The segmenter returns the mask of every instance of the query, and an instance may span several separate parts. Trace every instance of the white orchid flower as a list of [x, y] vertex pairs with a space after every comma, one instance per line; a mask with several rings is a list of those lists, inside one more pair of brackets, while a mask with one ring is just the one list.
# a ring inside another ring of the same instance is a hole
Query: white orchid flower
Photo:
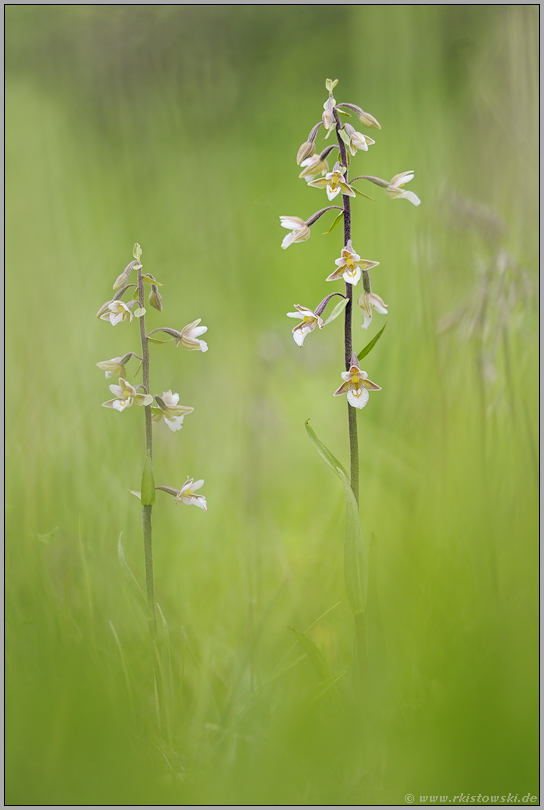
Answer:
[[129, 306], [122, 301], [118, 300], [114, 300], [105, 305], [104, 305], [102, 314], [99, 317], [104, 320], [108, 321], [114, 326], [123, 321], [127, 321], [130, 322], [134, 317]]
[[355, 156], [358, 150], [368, 151], [368, 146], [376, 143], [373, 139], [356, 130], [350, 124], [346, 123], [344, 129], [349, 139], [347, 142], [348, 147], [352, 156]]
[[368, 329], [372, 321], [372, 307], [380, 314], [387, 314], [388, 312], [387, 305], [380, 296], [374, 293], [364, 291], [359, 297], [357, 303], [364, 315], [364, 322], [361, 328]]
[[114, 394], [116, 398], [103, 403], [102, 406], [114, 409], [121, 412], [134, 404], [141, 406], [145, 406], [150, 405], [153, 400], [151, 395], [138, 393], [137, 388], [133, 387], [122, 378], [119, 378], [119, 385], [109, 385], [110, 391]]
[[201, 319], [197, 319], [197, 320], [187, 325], [182, 329], [179, 337], [175, 341], [176, 346], [182, 345], [186, 349], [190, 351], [200, 351], [205, 352], [208, 350], [208, 346], [206, 342], [198, 339], [200, 335], [204, 334], [208, 328], [204, 326], [199, 326]]
[[171, 431], [176, 432], [182, 428], [185, 415], [194, 411], [191, 406], [179, 406], [179, 394], [173, 393], [170, 389], [162, 394], [162, 397], [154, 397], [159, 407], [152, 409], [152, 421], [159, 422], [163, 417], [167, 426]]
[[340, 193], [347, 196], [355, 197], [356, 194], [349, 184], [346, 183], [344, 178], [347, 168], [337, 162], [332, 172], [326, 174], [325, 178], [320, 178], [310, 181], [307, 185], [318, 188], [326, 188], [328, 199], [332, 200]]
[[355, 285], [359, 282], [363, 270], [368, 270], [378, 265], [380, 263], [368, 260], [363, 260], [353, 249], [351, 240], [349, 240], [346, 247], [342, 249], [340, 258], [335, 260], [337, 267], [333, 273], [327, 277], [326, 281], [334, 281], [343, 278], [345, 282]]
[[370, 390], [374, 391], [381, 390], [381, 387], [369, 380], [366, 372], [360, 369], [358, 360], [356, 354], [353, 353], [350, 370], [341, 373], [343, 384], [334, 392], [333, 396], [339, 396], [346, 393], [349, 404], [354, 407], [361, 409], [367, 404]]
[[305, 241], [309, 238], [311, 233], [310, 228], [305, 221], [298, 217], [288, 216], [280, 216], [280, 222], [281, 226], [292, 231], [291, 233], [285, 236], [281, 244], [281, 248], [285, 249], [292, 244]]
[[122, 361], [125, 357], [116, 357], [109, 360], [100, 362], [96, 364], [100, 369], [104, 370], [106, 379], [113, 377], [126, 377], [126, 369]]
[[298, 346], [303, 346], [305, 336], [313, 331], [318, 327], [322, 329], [324, 324], [322, 318], [309, 309], [299, 305], [294, 305], [298, 312], [291, 313], [287, 313], [287, 317], [301, 319], [301, 323], [294, 327], [292, 331], [294, 339]]
[[183, 486], [175, 497], [176, 504], [183, 503], [187, 505], [194, 505], [206, 511], [207, 511], [207, 502], [205, 497], [201, 495], [194, 495], [195, 491], [201, 488], [205, 481], [201, 479], [193, 482], [193, 478], [188, 478]]
[[308, 183], [315, 178], [326, 174], [329, 170], [329, 166], [327, 160], [322, 158], [318, 155], [313, 155], [300, 163], [304, 170], [299, 174], [299, 178], [304, 178]]
[[408, 199], [413, 204], [417, 206], [420, 204], [420, 200], [415, 193], [403, 189], [404, 185], [412, 180], [414, 176], [414, 171], [407, 171], [394, 176], [387, 187], [387, 193], [391, 198]]

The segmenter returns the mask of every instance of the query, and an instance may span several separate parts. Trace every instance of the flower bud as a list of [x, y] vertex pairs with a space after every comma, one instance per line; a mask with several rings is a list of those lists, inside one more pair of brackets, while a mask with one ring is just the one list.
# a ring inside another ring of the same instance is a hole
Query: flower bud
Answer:
[[296, 161], [299, 166], [302, 161], [314, 155], [316, 150], [315, 149], [315, 144], [312, 140], [308, 140], [300, 146], [298, 151]]
[[113, 289], [116, 290], [126, 285], [128, 281], [131, 272], [135, 267], [139, 265], [139, 261], [133, 260], [135, 261], [130, 262], [121, 274], [117, 278], [113, 286]]
[[133, 255], [138, 263], [140, 259], [142, 254], [142, 250], [139, 244], [135, 242], [133, 249]]
[[163, 300], [161, 294], [160, 294], [156, 285], [152, 285], [150, 293], [148, 299], [151, 306], [160, 311], [162, 311], [163, 307]]
[[331, 94], [335, 87], [338, 83], [338, 80], [333, 80], [327, 79], [326, 82], [326, 88], [329, 92]]
[[379, 122], [370, 114], [361, 110], [361, 113], [359, 114], [359, 118], [362, 124], [368, 127], [376, 128], [381, 129]]

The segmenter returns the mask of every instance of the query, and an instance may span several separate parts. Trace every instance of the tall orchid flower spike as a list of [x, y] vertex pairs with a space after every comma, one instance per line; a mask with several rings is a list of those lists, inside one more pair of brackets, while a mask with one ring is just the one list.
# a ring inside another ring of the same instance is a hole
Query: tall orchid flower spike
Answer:
[[207, 342], [197, 339], [208, 330], [206, 326], [199, 326], [201, 319], [197, 319], [196, 321], [183, 327], [181, 331], [180, 336], [175, 342], [177, 347], [181, 343], [182, 347], [190, 351], [199, 351], [206, 352], [208, 349]]
[[347, 168], [337, 162], [332, 172], [326, 174], [325, 178], [320, 178], [310, 181], [307, 185], [321, 189], [326, 188], [328, 199], [333, 200], [337, 195], [341, 193], [346, 196], [356, 197], [356, 194], [349, 184], [346, 183], [344, 178]]
[[299, 311], [292, 313], [287, 313], [287, 317], [301, 319], [301, 323], [294, 327], [292, 331], [294, 339], [298, 346], [303, 346], [306, 335], [313, 331], [318, 327], [322, 329], [324, 325], [321, 317], [311, 310], [297, 304], [293, 306]]
[[300, 163], [304, 170], [299, 174], [299, 178], [304, 178], [308, 183], [312, 180], [321, 175], [325, 175], [329, 170], [329, 166], [327, 160], [320, 157], [320, 155], [313, 155]]
[[358, 150], [368, 151], [368, 146], [376, 143], [373, 139], [356, 130], [349, 123], [345, 123], [344, 128], [349, 140], [346, 142], [352, 156], [355, 156]]
[[206, 511], [207, 511], [207, 502], [205, 497], [201, 495], [194, 495], [195, 491], [201, 488], [205, 481], [201, 479], [194, 482], [192, 478], [188, 478], [187, 480], [176, 496], [175, 499], [176, 504], [183, 503], [187, 505], [194, 505]]
[[[108, 321], [114, 326], [123, 321], [131, 322], [134, 317], [131, 311], [130, 306], [119, 300], [112, 300], [102, 308], [105, 310], [100, 314], [99, 318]], [[133, 306], [135, 302], [130, 302]]]
[[158, 407], [152, 409], [152, 421], [159, 422], [163, 417], [167, 426], [171, 431], [176, 432], [182, 428], [185, 415], [194, 411], [191, 406], [179, 406], [179, 394], [174, 393], [170, 390], [163, 393], [162, 397], [155, 396]]
[[387, 314], [388, 312], [387, 305], [380, 296], [371, 292], [364, 291], [359, 297], [357, 303], [364, 315], [364, 322], [361, 327], [364, 329], [368, 329], [372, 321], [372, 307], [380, 314]]
[[327, 277], [326, 281], [335, 281], [343, 278], [345, 282], [354, 285], [358, 283], [364, 270], [368, 270], [379, 265], [379, 262], [364, 260], [353, 250], [351, 239], [349, 240], [346, 247], [341, 250], [341, 258], [334, 260], [337, 267], [333, 273]]
[[361, 409], [367, 404], [370, 390], [374, 391], [381, 390], [381, 387], [369, 380], [366, 372], [360, 369], [357, 355], [353, 352], [351, 362], [351, 366], [349, 370], [341, 373], [343, 384], [334, 392], [333, 396], [339, 396], [346, 393], [349, 404], [354, 407]]
[[133, 387], [122, 378], [119, 378], [119, 385], [109, 385], [110, 391], [117, 397], [102, 404], [103, 407], [112, 408], [120, 412], [124, 411], [128, 407], [134, 404], [141, 406], [149, 406], [153, 400], [152, 396], [148, 394], [139, 394], [137, 388]]
[[403, 186], [414, 178], [414, 171], [407, 171], [394, 176], [387, 187], [387, 194], [392, 198], [407, 199], [416, 206], [420, 205], [420, 200], [415, 193], [403, 189]]
[[298, 217], [286, 216], [280, 216], [280, 222], [281, 226], [292, 231], [291, 233], [285, 236], [281, 244], [281, 248], [285, 249], [292, 244], [308, 240], [311, 234], [310, 228], [305, 221]]

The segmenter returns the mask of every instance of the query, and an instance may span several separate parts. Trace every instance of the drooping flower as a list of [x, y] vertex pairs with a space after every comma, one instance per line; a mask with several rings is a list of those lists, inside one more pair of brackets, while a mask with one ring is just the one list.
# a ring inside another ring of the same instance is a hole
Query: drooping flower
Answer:
[[316, 329], [316, 327], [323, 328], [323, 322], [322, 318], [311, 310], [297, 304], [293, 306], [299, 311], [292, 313], [287, 313], [288, 317], [293, 318], [302, 319], [300, 323], [292, 329], [294, 339], [298, 346], [303, 346], [305, 336]]
[[310, 181], [307, 185], [318, 188], [326, 188], [328, 199], [332, 200], [340, 193], [354, 198], [356, 194], [349, 184], [346, 183], [344, 178], [347, 168], [337, 162], [332, 172], [326, 174], [325, 178], [320, 178]]
[[186, 349], [190, 351], [200, 351], [205, 352], [208, 350], [208, 346], [206, 342], [198, 339], [200, 335], [204, 334], [207, 330], [207, 327], [203, 326], [199, 326], [201, 319], [197, 319], [197, 320], [185, 326], [181, 331], [175, 341], [176, 346], [182, 345]]
[[300, 146], [297, 155], [296, 161], [297, 165], [301, 165], [304, 160], [311, 157], [315, 152], [315, 144], [313, 140], [307, 140]]
[[352, 156], [354, 156], [358, 150], [368, 151], [368, 146], [376, 143], [373, 139], [356, 130], [349, 123], [345, 123], [344, 129], [348, 137], [347, 145]]
[[153, 400], [152, 396], [148, 394], [142, 394], [138, 393], [137, 388], [133, 387], [122, 378], [119, 378], [119, 385], [109, 385], [110, 391], [114, 394], [116, 398], [103, 403], [102, 406], [114, 409], [121, 412], [133, 404], [144, 406], [150, 405]]
[[[130, 322], [134, 317], [129, 305], [119, 300], [113, 300], [102, 306], [101, 310], [100, 319], [108, 321], [114, 326], [123, 321], [127, 321]], [[130, 302], [133, 306], [135, 302]]]
[[352, 356], [350, 371], [340, 373], [344, 381], [340, 387], [334, 392], [333, 396], [339, 396], [346, 393], [349, 404], [354, 407], [361, 409], [367, 404], [369, 397], [369, 391], [374, 391], [381, 390], [381, 387], [369, 380], [366, 372], [360, 369], [357, 356], [354, 352]]
[[387, 187], [387, 193], [392, 198], [407, 199], [416, 206], [420, 204], [420, 200], [414, 192], [408, 191], [403, 189], [404, 185], [412, 180], [414, 176], [414, 171], [407, 171], [394, 176]]
[[185, 415], [194, 411], [191, 406], [179, 406], [179, 394], [174, 393], [170, 390], [163, 393], [161, 397], [155, 397], [158, 407], [152, 409], [152, 421], [159, 422], [163, 417], [167, 426], [171, 431], [176, 432], [182, 428]]
[[333, 273], [327, 277], [326, 281], [334, 281], [342, 278], [348, 283], [355, 285], [359, 282], [363, 270], [368, 270], [378, 265], [379, 262], [364, 260], [353, 250], [351, 239], [349, 240], [346, 247], [342, 249], [340, 258], [334, 261], [337, 267]]
[[304, 160], [299, 164], [303, 167], [303, 171], [299, 174], [299, 178], [304, 178], [308, 183], [315, 178], [326, 174], [329, 170], [329, 166], [326, 159], [321, 159], [320, 155], [314, 155]]
[[364, 315], [364, 322], [361, 327], [367, 330], [372, 321], [372, 307], [380, 314], [387, 314], [388, 312], [387, 305], [380, 296], [372, 292], [364, 291], [359, 297], [357, 303]]
[[124, 357], [116, 357], [106, 361], [102, 361], [96, 364], [101, 369], [105, 371], [105, 378], [118, 377], [126, 377], [126, 369], [123, 363]]
[[201, 488], [204, 483], [203, 479], [198, 480], [193, 482], [193, 478], [188, 478], [176, 496], [175, 499], [176, 504], [183, 503], [187, 505], [194, 505], [206, 511], [207, 511], [207, 502], [205, 497], [201, 495], [194, 495], [195, 491]]
[[359, 108], [360, 110], [359, 114], [359, 118], [361, 122], [365, 126], [374, 128], [381, 129], [381, 127], [379, 123], [375, 117]]
[[298, 217], [288, 216], [280, 216], [280, 224], [283, 227], [292, 231], [285, 236], [281, 244], [281, 248], [285, 249], [292, 244], [305, 241], [309, 238], [311, 233], [310, 228], [305, 221]]

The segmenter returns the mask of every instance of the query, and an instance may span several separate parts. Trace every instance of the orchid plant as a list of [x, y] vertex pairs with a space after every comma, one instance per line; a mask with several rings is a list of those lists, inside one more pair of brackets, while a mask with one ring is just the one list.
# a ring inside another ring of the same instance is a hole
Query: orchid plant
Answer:
[[[152, 275], [143, 272], [142, 251], [139, 245], [134, 244], [133, 259], [115, 281], [113, 288], [116, 292], [112, 300], [105, 302], [98, 311], [97, 317], [115, 326], [124, 322], [129, 323], [135, 319], [139, 321], [141, 356], [133, 352], [97, 363], [98, 367], [105, 372], [106, 379], [118, 376], [118, 383], [109, 386], [114, 398], [103, 403], [103, 407], [110, 408], [121, 413], [133, 405], [141, 406], [144, 412], [145, 434], [145, 460], [140, 491], [129, 490], [141, 500], [146, 580], [146, 594], [152, 632], [156, 632], [156, 615], [153, 574], [152, 513], [156, 489], [174, 496], [176, 504], [194, 505], [206, 511], [207, 503], [204, 495], [195, 495], [194, 491], [203, 485], [204, 481], [188, 478], [180, 489], [166, 486], [155, 486], [153, 474], [153, 423], [164, 422], [171, 432], [177, 432], [182, 428], [185, 416], [193, 412], [194, 407], [179, 405], [180, 395], [170, 389], [160, 395], [151, 393], [150, 382], [150, 361], [149, 344], [161, 344], [173, 341], [187, 350], [206, 352], [209, 346], [199, 337], [207, 331], [207, 327], [199, 325], [200, 319], [189, 324], [179, 331], [168, 327], [160, 327], [146, 333], [145, 284], [151, 288], [148, 298], [149, 305], [159, 311], [163, 310], [163, 300], [158, 288], [163, 285]], [[139, 361], [134, 377], [142, 368], [142, 383], [133, 385], [127, 382], [127, 365], [132, 357]], [[152, 336], [160, 331], [170, 336], [166, 341]], [[129, 283], [132, 272], [137, 275], [136, 283]], [[133, 296], [127, 301], [122, 300], [127, 293]]]
[[[297, 312], [288, 313], [288, 317], [301, 319], [292, 331], [295, 342], [302, 347], [306, 336], [317, 329], [321, 330], [344, 311], [344, 370], [341, 374], [343, 382], [332, 396], [347, 394], [350, 459], [350, 475], [306, 423], [306, 428], [317, 450], [341, 479], [345, 490], [347, 514], [345, 556], [345, 577], [347, 594], [355, 620], [358, 660], [361, 676], [365, 667], [364, 615], [366, 595], [366, 557], [358, 515], [359, 499], [359, 457], [356, 413], [369, 402], [369, 392], [382, 390], [360, 367], [359, 361], [373, 349], [386, 326], [357, 354], [353, 349], [352, 321], [355, 290], [362, 280], [362, 290], [356, 300], [364, 319], [361, 327], [367, 330], [372, 321], [373, 310], [380, 314], [388, 314], [388, 309], [382, 298], [372, 291], [370, 273], [380, 262], [362, 258], [356, 251], [352, 240], [351, 201], [359, 196], [366, 197], [354, 184], [357, 180], [365, 180], [385, 189], [390, 199], [406, 199], [416, 206], [421, 202], [414, 192], [405, 190], [404, 185], [414, 178], [413, 170], [395, 175], [390, 181], [370, 175], [350, 176], [350, 161], [360, 152], [367, 152], [376, 142], [342, 119], [356, 117], [363, 126], [380, 130], [380, 125], [375, 117], [353, 103], [336, 103], [333, 92], [338, 81], [326, 80], [328, 94], [321, 120], [311, 130], [307, 139], [298, 150], [297, 162], [302, 168], [299, 177], [305, 180], [309, 187], [326, 191], [329, 203], [341, 195], [342, 205], [328, 205], [306, 219], [294, 216], [280, 216], [280, 224], [291, 232], [282, 241], [282, 249], [310, 238], [312, 225], [329, 210], [339, 211], [327, 234], [331, 232], [343, 219], [344, 231], [343, 245], [334, 271], [326, 277], [326, 281], [344, 281], [344, 291], [328, 294], [313, 310], [297, 304]], [[325, 140], [335, 131], [337, 143], [327, 145], [318, 153], [316, 149], [316, 139], [322, 126], [325, 131]], [[321, 317], [333, 296], [341, 297], [326, 321]], [[337, 159], [331, 171], [328, 160], [336, 149]]]

